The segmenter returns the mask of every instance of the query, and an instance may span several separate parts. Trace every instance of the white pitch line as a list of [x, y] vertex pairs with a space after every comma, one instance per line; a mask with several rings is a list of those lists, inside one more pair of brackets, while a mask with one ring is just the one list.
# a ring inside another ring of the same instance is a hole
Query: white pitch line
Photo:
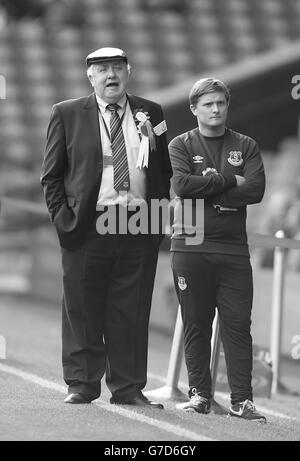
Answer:
[[[255, 403], [256, 408], [263, 413], [267, 415], [277, 417], [283, 419], [287, 419], [287, 420], [300, 422], [300, 418], [298, 417], [290, 416], [280, 412], [275, 411], [257, 404]], [[151, 373], [148, 372], [148, 377], [155, 380], [165, 383], [165, 379], [158, 375]], [[215, 394], [219, 396], [225, 400], [228, 400], [228, 395], [225, 393], [216, 391]], [[186, 382], [180, 381], [179, 380], [178, 387], [184, 389], [188, 389], [188, 386]]]
[[[109, 404], [101, 400], [98, 400], [93, 403], [108, 411], [130, 419], [144, 423], [169, 433], [194, 441], [214, 441], [216, 440], [186, 429], [180, 426], [169, 423], [158, 419], [152, 418], [131, 410]], [[65, 394], [66, 390], [65, 386], [56, 383], [45, 379], [38, 376], [4, 364], [0, 362], [0, 371], [16, 376], [47, 389], [56, 391]]]
[[209, 437], [205, 436], [186, 429], [182, 427], [160, 420], [149, 417], [131, 410], [119, 407], [112, 407], [105, 403], [100, 400], [101, 403], [94, 402], [102, 408], [104, 408], [109, 411], [125, 417], [139, 421], [163, 430], [173, 434], [180, 437], [184, 437], [187, 439], [195, 441], [215, 441], [218, 439], [213, 439]]

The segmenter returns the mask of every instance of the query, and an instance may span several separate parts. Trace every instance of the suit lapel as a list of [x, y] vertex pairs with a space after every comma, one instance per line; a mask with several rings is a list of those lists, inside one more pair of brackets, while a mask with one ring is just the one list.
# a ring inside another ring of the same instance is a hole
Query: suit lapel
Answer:
[[[150, 121], [151, 119], [150, 109], [149, 105], [145, 105], [145, 101], [141, 100], [139, 97], [132, 95], [129, 94], [127, 95], [130, 107], [130, 108], [132, 112], [136, 126], [138, 126], [138, 121], [134, 116], [138, 109], [143, 111], [144, 112], [148, 112], [150, 116]], [[152, 171], [153, 163], [155, 163], [151, 160], [153, 159], [153, 155], [149, 151], [149, 160], [148, 167], [144, 169], [145, 171], [147, 182], [147, 190], [149, 194], [149, 179], [150, 175], [153, 175]]]
[[140, 99], [136, 96], [128, 94], [127, 93], [127, 97], [129, 102], [130, 107], [133, 113], [136, 109], [143, 109]]
[[[127, 95], [130, 108], [133, 115], [133, 117], [139, 108], [140, 109], [144, 111], [145, 111], [145, 109], [141, 103], [140, 99], [137, 97], [129, 94]], [[134, 121], [136, 125], [137, 127], [138, 125], [138, 120], [134, 117]]]
[[88, 97], [88, 98], [86, 103], [84, 107], [84, 113], [87, 118], [88, 122], [88, 131], [91, 140], [94, 140], [95, 146], [95, 150], [97, 150], [100, 157], [102, 158], [102, 150], [100, 132], [99, 120], [98, 111], [98, 107], [95, 92]]

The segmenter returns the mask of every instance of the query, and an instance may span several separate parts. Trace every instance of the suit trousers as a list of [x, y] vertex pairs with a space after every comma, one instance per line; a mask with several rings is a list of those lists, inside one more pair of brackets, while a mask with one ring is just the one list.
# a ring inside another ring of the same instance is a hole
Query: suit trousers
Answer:
[[62, 354], [64, 379], [69, 388], [69, 393], [76, 392], [83, 393], [94, 399], [101, 395], [101, 380], [106, 371], [106, 383], [113, 396], [126, 400], [131, 398], [146, 385], [147, 375], [148, 331], [149, 320], [158, 253], [158, 247], [151, 235], [111, 234], [100, 235], [96, 230], [96, 218], [85, 241], [79, 249], [73, 250], [62, 249], [63, 284], [64, 288], [62, 318]]
[[175, 287], [181, 308], [184, 327], [185, 357], [189, 381], [189, 396], [194, 387], [203, 397], [211, 398], [211, 378], [210, 367], [212, 324], [216, 307], [219, 313], [220, 331], [225, 357], [232, 404], [248, 399], [252, 400], [252, 339], [250, 330], [253, 293], [252, 269], [249, 257], [235, 255], [183, 252], [175, 252], [171, 255]]

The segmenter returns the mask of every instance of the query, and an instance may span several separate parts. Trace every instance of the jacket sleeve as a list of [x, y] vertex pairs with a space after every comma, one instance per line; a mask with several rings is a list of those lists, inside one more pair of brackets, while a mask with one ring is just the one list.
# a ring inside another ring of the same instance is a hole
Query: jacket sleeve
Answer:
[[226, 177], [221, 174], [214, 174], [202, 176], [193, 174], [191, 160], [184, 141], [180, 136], [172, 140], [169, 145], [169, 150], [172, 167], [173, 169], [172, 186], [177, 196], [187, 198], [207, 198], [223, 192], [229, 188], [236, 186], [236, 181], [233, 175]]
[[43, 189], [46, 202], [52, 223], [58, 210], [65, 201], [66, 195], [64, 185], [64, 177], [67, 166], [66, 149], [65, 132], [59, 109], [56, 105], [54, 105], [52, 111], [48, 128], [44, 158], [42, 166], [41, 178], [40, 178]]
[[241, 207], [252, 204], [259, 203], [263, 197], [265, 189], [265, 175], [263, 163], [259, 148], [256, 142], [251, 139], [246, 157], [243, 173], [245, 179], [245, 183], [229, 190], [221, 194], [218, 198], [216, 203], [217, 203], [225, 207]]

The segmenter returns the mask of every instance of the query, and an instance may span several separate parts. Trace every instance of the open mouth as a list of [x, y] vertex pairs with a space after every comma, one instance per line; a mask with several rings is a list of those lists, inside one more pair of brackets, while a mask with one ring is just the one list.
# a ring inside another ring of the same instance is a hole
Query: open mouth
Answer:
[[109, 88], [116, 88], [120, 85], [116, 82], [111, 82], [107, 84], [106, 87]]

